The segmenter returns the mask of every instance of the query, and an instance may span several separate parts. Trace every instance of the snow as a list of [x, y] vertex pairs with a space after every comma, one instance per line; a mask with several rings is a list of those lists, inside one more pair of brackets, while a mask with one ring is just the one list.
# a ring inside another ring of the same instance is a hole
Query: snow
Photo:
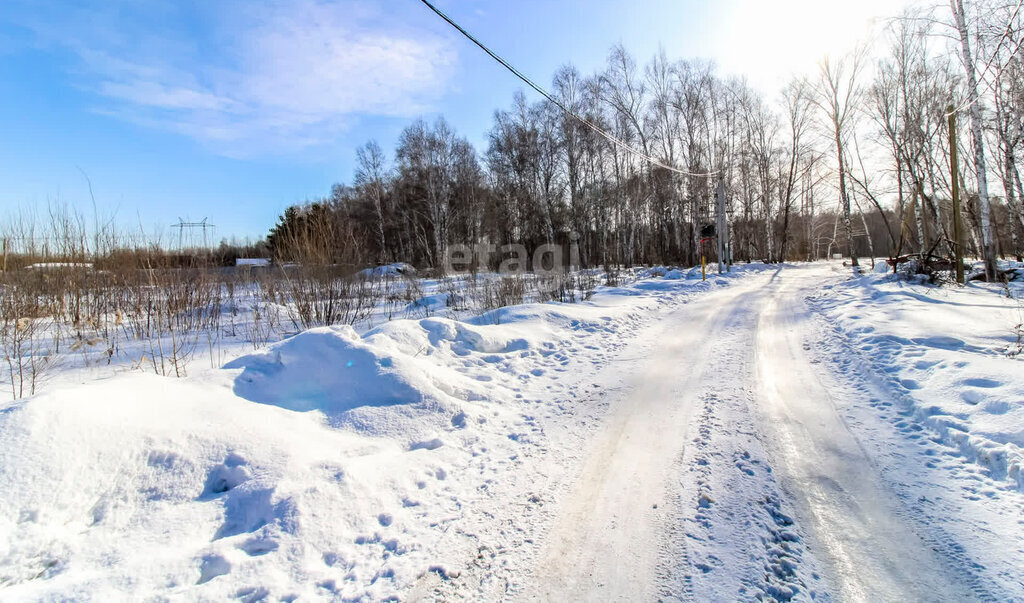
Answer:
[[459, 295], [450, 293], [440, 293], [432, 295], [424, 296], [408, 304], [405, 308], [406, 315], [425, 314], [430, 315], [445, 311], [451, 308], [455, 308], [465, 305], [465, 298]]
[[965, 287], [938, 287], [896, 279], [891, 275], [872, 275], [828, 287], [816, 299], [817, 306], [834, 321], [836, 326], [869, 361], [874, 378], [891, 384], [916, 419], [934, 431], [942, 442], [955, 446], [971, 460], [982, 465], [993, 477], [1010, 482], [1024, 492], [1024, 384], [1021, 361], [1006, 354], [1018, 340], [1014, 327], [1022, 322], [1024, 284], [1013, 283], [1007, 287], [971, 282]]
[[691, 278], [700, 278], [700, 268], [685, 270], [677, 268], [671, 268], [664, 266], [655, 266], [641, 272], [641, 276], [645, 278], [656, 277], [661, 277], [665, 279], [672, 280]]
[[68, 269], [91, 270], [93, 269], [93, 263], [57, 262], [45, 262], [43, 263], [35, 263], [26, 267], [27, 270], [55, 270]]
[[755, 430], [748, 404], [751, 347], [748, 329], [758, 318], [740, 302], [764, 288], [763, 276], [690, 300], [682, 310], [665, 314], [645, 335], [644, 344], [626, 351], [615, 364], [622, 371], [609, 387], [609, 412], [590, 441], [578, 479], [569, 494], [563, 498], [544, 553], [524, 591], [528, 600], [727, 600], [765, 598], [785, 599], [798, 593], [815, 592], [822, 585], [813, 575], [813, 562], [805, 558], [799, 527], [793, 527]]
[[[1022, 317], [1023, 283], [938, 287], [909, 283], [885, 271], [852, 278], [836, 264], [770, 266], [751, 264], [725, 274], [658, 266], [620, 288], [602, 286], [584, 303], [528, 303], [465, 316], [457, 294], [423, 279], [401, 306], [404, 319], [358, 325], [310, 329], [255, 351], [239, 344], [224, 361], [181, 378], [68, 367], [37, 396], [0, 406], [0, 600], [265, 600], [500, 599], [792, 599], [1021, 598], [1024, 425], [1022, 359], [1006, 355]], [[239, 304], [239, 325], [255, 309]]]
[[[822, 582], [804, 580], [804, 585], [817, 586], [841, 600], [923, 600], [937, 593], [954, 601], [974, 598], [978, 593], [967, 587], [969, 566], [949, 561], [949, 551], [931, 539], [949, 517], [922, 526], [919, 516], [907, 516], [903, 501], [891, 494], [893, 485], [876, 469], [879, 463], [899, 474], [905, 483], [916, 481], [924, 465], [895, 456], [890, 449], [869, 453], [865, 448], [881, 438], [867, 436], [860, 426], [878, 421], [879, 416], [849, 416], [848, 408], [872, 411], [871, 401], [886, 400], [892, 392], [883, 386], [865, 391], [863, 375], [853, 368], [842, 338], [828, 339], [816, 330], [828, 324], [806, 301], [807, 294], [821, 287], [821, 273], [790, 271], [769, 282], [770, 298], [761, 308], [756, 334], [756, 405], [761, 418], [759, 429], [753, 430], [767, 450], [773, 476], [788, 495], [785, 530], [798, 536], [818, 565], [815, 573], [823, 577]], [[833, 358], [838, 370], [822, 371]], [[807, 559], [791, 555], [805, 567]], [[879, 432], [890, 426], [881, 424]]]
[[464, 322], [439, 317], [392, 321], [361, 334], [347, 326], [312, 329], [226, 363], [222, 369], [198, 370], [181, 380], [131, 372], [77, 384], [59, 380], [39, 396], [0, 406], [0, 583], [5, 599], [152, 598], [310, 597], [383, 599], [407, 592], [428, 576], [454, 577], [476, 550], [464, 537], [452, 542], [451, 526], [468, 523], [467, 514], [495, 513], [525, 486], [509, 475], [544, 463], [545, 437], [532, 415], [557, 412], [564, 401], [545, 397], [576, 381], [571, 371], [589, 375], [598, 359], [626, 341], [658, 306], [681, 304], [687, 294], [714, 288], [710, 283], [680, 281], [666, 290], [641, 283], [599, 290], [590, 302], [533, 304], [503, 308]]

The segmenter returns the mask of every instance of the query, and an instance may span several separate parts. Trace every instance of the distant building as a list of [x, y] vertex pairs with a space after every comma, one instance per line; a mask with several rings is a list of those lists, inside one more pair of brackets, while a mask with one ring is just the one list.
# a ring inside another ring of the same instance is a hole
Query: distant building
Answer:
[[267, 258], [236, 258], [235, 266], [268, 267], [271, 265], [271, 260]]
[[27, 270], [38, 270], [42, 271], [75, 269], [84, 270], [93, 270], [93, 263], [61, 262], [45, 262], [32, 264], [26, 267]]
[[406, 263], [401, 262], [365, 269], [358, 272], [358, 276], [365, 278], [376, 277], [392, 277], [406, 275], [412, 276], [416, 274], [415, 268]]

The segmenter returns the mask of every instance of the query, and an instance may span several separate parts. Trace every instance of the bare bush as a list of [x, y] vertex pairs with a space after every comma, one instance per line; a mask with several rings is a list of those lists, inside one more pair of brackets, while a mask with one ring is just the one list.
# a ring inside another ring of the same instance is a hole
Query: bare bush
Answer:
[[610, 287], [616, 287], [620, 285], [621, 274], [618, 266], [605, 265], [605, 284]]
[[7, 369], [7, 374], [12, 398], [16, 399], [35, 394], [45, 370], [55, 362], [56, 354], [52, 340], [46, 340], [46, 326], [49, 321], [33, 295], [14, 285], [5, 282], [0, 300], [0, 346]]
[[288, 315], [296, 329], [300, 330], [336, 324], [354, 324], [369, 317], [380, 295], [380, 281], [375, 279], [359, 279], [338, 274], [336, 268], [329, 266], [311, 266], [285, 271], [285, 288], [279, 292], [277, 302], [287, 309]]
[[504, 307], [523, 303], [526, 292], [525, 279], [519, 275], [500, 277], [502, 278], [492, 281], [484, 281], [481, 289], [482, 297], [480, 305], [485, 311], [489, 311]]

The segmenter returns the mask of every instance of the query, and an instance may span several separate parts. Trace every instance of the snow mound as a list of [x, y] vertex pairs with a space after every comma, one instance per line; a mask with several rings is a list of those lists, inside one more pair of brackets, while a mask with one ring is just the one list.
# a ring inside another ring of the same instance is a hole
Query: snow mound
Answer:
[[662, 278], [670, 280], [687, 279], [687, 272], [678, 268], [672, 268], [665, 266], [654, 266], [640, 272], [638, 276], [642, 279], [647, 278]]
[[670, 270], [667, 266], [655, 266], [641, 272], [641, 277], [664, 277]]
[[[354, 494], [343, 483], [327, 496], [307, 493], [308, 486], [321, 481], [316, 467], [344, 461], [359, 444], [343, 432], [326, 429], [302, 415], [234, 398], [226, 378], [199, 383], [142, 375], [129, 375], [38, 397], [0, 410], [0, 516], [0, 581], [11, 600], [122, 600], [151, 598], [159, 589], [182, 598], [229, 599], [241, 584], [259, 584], [284, 594], [290, 585], [272, 551], [289, 549], [302, 556], [317, 545], [316, 527], [301, 520], [313, 507], [328, 510]], [[302, 563], [289, 569], [309, 573]]]
[[470, 558], [468, 549], [438, 551], [445, 527], [474, 488], [451, 479], [469, 460], [481, 437], [499, 464], [529, 442], [507, 438], [511, 386], [522, 387], [522, 374], [537, 375], [544, 356], [532, 353], [535, 345], [557, 350], [552, 330], [525, 338], [515, 333], [517, 326], [469, 325], [443, 319], [398, 320], [361, 336], [347, 326], [314, 329], [229, 363], [228, 368], [181, 380], [134, 374], [68, 388], [0, 408], [0, 576], [6, 599], [152, 599], [156, 593], [185, 599], [225, 600], [251, 588], [275, 600], [302, 598], [381, 600], [412, 586], [438, 560]]
[[421, 403], [433, 388], [416, 370], [403, 370], [402, 359], [396, 367], [395, 359], [372, 348], [358, 336], [350, 326], [311, 329], [273, 346], [266, 351], [241, 357], [225, 365], [225, 369], [243, 369], [233, 385], [235, 394], [245, 399], [297, 411], [319, 410], [329, 414], [341, 413], [362, 406]]
[[[239, 398], [301, 412], [320, 411], [332, 426], [350, 428], [370, 434], [407, 438], [425, 437], [434, 429], [446, 428], [467, 411], [465, 403], [487, 401], [495, 375], [482, 370], [468, 374], [463, 364], [479, 362], [477, 357], [519, 353], [531, 347], [530, 341], [494, 324], [475, 325], [443, 318], [428, 318], [419, 320], [399, 320], [387, 323], [360, 336], [349, 326], [320, 327], [301, 333], [260, 352], [244, 356], [226, 364], [225, 369], [242, 370], [235, 379], [233, 391]], [[487, 368], [508, 374], [515, 372], [515, 363], [504, 362], [502, 367], [492, 358]]]

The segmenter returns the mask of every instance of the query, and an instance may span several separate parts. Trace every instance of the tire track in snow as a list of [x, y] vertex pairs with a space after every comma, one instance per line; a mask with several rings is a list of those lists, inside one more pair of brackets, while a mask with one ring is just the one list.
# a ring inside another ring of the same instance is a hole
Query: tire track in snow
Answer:
[[708, 359], [710, 377], [701, 385], [701, 411], [694, 419], [694, 432], [678, 467], [677, 528], [669, 532], [662, 558], [661, 600], [710, 600], [758, 599], [783, 601], [811, 597], [828, 600], [815, 568], [818, 564], [805, 548], [803, 530], [795, 524], [790, 507], [777, 485], [763, 447], [751, 406], [754, 359], [749, 336], [754, 326], [754, 317], [742, 307], [733, 308], [725, 325], [711, 334], [717, 340]]
[[[572, 491], [563, 499], [557, 520], [525, 598], [547, 600], [639, 600], [691, 598], [789, 598], [809, 591], [808, 583], [815, 580], [797, 529], [775, 484], [758, 437], [749, 405], [753, 367], [749, 341], [754, 325], [744, 309], [768, 279], [759, 277], [754, 281], [703, 297], [666, 316], [663, 335], [634, 378], [634, 386], [613, 404], [604, 427], [588, 451], [583, 470]], [[688, 475], [687, 467], [698, 467], [697, 476]]]
[[808, 335], [808, 311], [802, 299], [821, 282], [821, 271], [789, 272], [773, 283], [770, 301], [761, 308], [757, 338], [760, 411], [764, 413], [764, 425], [773, 433], [771, 455], [776, 459], [784, 489], [792, 494], [800, 516], [806, 520], [812, 539], [823, 553], [831, 581], [837, 584], [842, 599], [863, 600], [923, 600], [938, 596], [962, 601], [985, 597], [984, 591], [956, 559], [944, 554], [921, 535], [915, 521], [909, 517], [899, 496], [884, 482], [871, 457], [835, 405], [844, 393], [833, 388], [833, 379], [821, 373], [831, 368], [809, 362], [803, 336]]
[[[587, 458], [587, 442], [592, 442], [607, 421], [610, 406], [625, 399], [634, 388], [633, 375], [641, 371], [653, 348], [661, 342], [664, 326], [660, 321], [679, 307], [707, 294], [707, 289], [720, 287], [725, 282], [690, 283], [682, 287], [662, 288], [665, 283], [656, 281], [643, 291], [656, 291], [646, 309], [636, 311], [629, 321], [617, 320], [596, 326], [573, 321], [571, 337], [556, 348], [564, 349], [569, 360], [563, 361], [563, 374], [556, 379], [540, 378], [537, 383], [546, 383], [547, 394], [530, 402], [538, 405], [538, 421], [546, 433], [538, 439], [539, 447], [527, 447], [520, 454], [545, 458], [543, 464], [530, 463], [512, 468], [501, 477], [501, 487], [489, 492], [491, 512], [474, 520], [476, 504], [466, 505], [467, 514], [451, 532], [454, 544], [470, 539], [471, 550], [459, 572], [426, 572], [409, 594], [409, 600], [491, 600], [523, 597], [531, 569], [538, 566], [537, 558], [559, 504], [573, 485], [573, 478]], [[493, 506], [501, 498], [500, 511]]]
[[632, 384], [623, 393], [610, 396], [610, 412], [587, 448], [581, 472], [571, 490], [562, 497], [555, 522], [547, 539], [545, 549], [523, 594], [526, 599], [555, 600], [630, 600], [655, 598], [658, 591], [657, 571], [660, 560], [660, 539], [670, 518], [672, 490], [669, 484], [673, 466], [684, 448], [690, 412], [707, 367], [690, 360], [704, 356], [711, 343], [702, 327], [721, 323], [724, 309], [757, 286], [750, 282], [700, 296], [664, 316], [660, 327], [649, 332], [657, 337], [644, 358], [626, 362], [618, 369], [631, 372], [628, 381]]
[[[739, 599], [894, 600], [952, 598], [962, 600], [988, 597], [976, 571], [963, 571], [954, 544], [922, 532], [905, 489], [885, 485], [885, 471], [874, 463], [904, 463], [900, 458], [878, 456], [873, 441], [865, 448], [832, 401], [833, 396], [866, 407], [869, 402], [838, 388], [824, 371], [837, 370], [808, 356], [802, 337], [816, 335], [805, 327], [801, 306], [788, 305], [819, 286], [828, 271], [809, 269], [762, 279], [706, 295], [663, 317], [663, 338], [650, 342], [647, 363], [618, 355], [607, 368], [633, 374], [620, 391], [605, 391], [599, 400], [611, 409], [580, 454], [584, 468], [576, 484], [550, 506], [554, 520], [543, 551], [530, 561], [534, 575], [524, 579], [504, 571], [517, 582], [503, 598], [546, 600], [678, 600]], [[786, 395], [765, 390], [786, 380]], [[802, 469], [813, 472], [809, 482], [793, 476]], [[773, 337], [786, 345], [765, 347]], [[791, 415], [775, 416], [778, 404]]]

